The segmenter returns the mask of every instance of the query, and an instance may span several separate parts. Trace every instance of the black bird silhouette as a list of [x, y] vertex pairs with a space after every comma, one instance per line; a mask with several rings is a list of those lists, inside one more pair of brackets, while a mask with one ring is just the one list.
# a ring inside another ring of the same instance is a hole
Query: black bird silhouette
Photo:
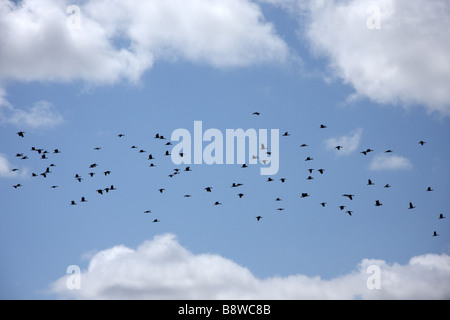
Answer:
[[222, 203], [221, 203], [217, 201], [213, 204], [217, 206], [218, 205], [222, 205]]
[[310, 180], [315, 179], [311, 176], [309, 176], [305, 179]]
[[325, 207], [327, 203], [325, 202], [321, 202], [323, 203], [320, 203], [322, 207]]
[[419, 140], [419, 143], [422, 147], [426, 142], [421, 140], [420, 142]]
[[382, 206], [382, 203], [378, 200], [376, 200], [375, 205], [376, 206]]
[[103, 195], [103, 189], [99, 189], [95, 191], [101, 195]]
[[89, 168], [94, 168], [98, 166], [98, 164], [94, 163], [95, 164], [91, 164]]
[[115, 185], [111, 185], [110, 188], [111, 191], [117, 190], [118, 189], [113, 186]]
[[146, 151], [142, 149], [138, 152], [141, 153], [146, 153]]
[[234, 183], [233, 183], [231, 187], [233, 188], [238, 187], [244, 185], [241, 183], [236, 183], [238, 184]]
[[162, 188], [158, 190], [160, 191], [158, 192], [162, 193], [164, 193], [162, 192], [166, 190]]
[[58, 149], [54, 149], [54, 153], [53, 151], [54, 154], [58, 154], [62, 152]]
[[344, 147], [339, 145], [334, 148], [338, 150], [338, 151]]
[[99, 151], [101, 148], [102, 147], [95, 147], [94, 150]]
[[111, 171], [107, 170], [109, 171], [105, 171], [104, 174], [106, 176], [111, 174]]
[[354, 195], [350, 194], [344, 194], [341, 196], [347, 197], [351, 200], [353, 200]]
[[149, 160], [153, 160], [154, 158], [152, 154], [149, 154], [148, 159]]
[[314, 169], [311, 168], [309, 169], [308, 170], [310, 174], [312, 173]]
[[82, 197], [81, 200], [81, 202], [87, 202], [86, 198], [84, 197]]
[[190, 198], [192, 196], [188, 194], [187, 194], [183, 196], [186, 198]]
[[21, 184], [17, 184], [12, 187], [16, 189], [23, 186]]
[[345, 212], [348, 213], [351, 217], [353, 212], [353, 211], [348, 210], [348, 211]]
[[239, 198], [241, 198], [245, 195], [242, 193], [240, 193], [238, 194]]
[[25, 132], [21, 131], [16, 133], [20, 136], [19, 137], [25, 138], [24, 137]]
[[286, 209], [282, 208], [277, 208], [278, 211], [284, 211]]
[[429, 192], [434, 191], [431, 187], [429, 187], [425, 190]]
[[190, 167], [191, 166], [187, 166], [184, 171], [188, 171], [186, 172], [192, 171]]
[[282, 135], [285, 136], [289, 136], [291, 135], [287, 132], [286, 132]]
[[119, 139], [120, 138], [126, 135], [122, 134], [118, 134]]
[[307, 193], [302, 193], [301, 196], [301, 198], [309, 197], [309, 194]]
[[273, 179], [269, 177], [267, 180], [267, 182], [270, 182], [275, 181]]
[[327, 126], [323, 124], [321, 124], [320, 127], [322, 129], [327, 128]]
[[341, 211], [345, 209], [344, 208], [347, 206], [343, 205], [340, 205], [339, 207]]
[[211, 192], [212, 191], [212, 187], [207, 187], [203, 189], [207, 191], [207, 192]]
[[32, 177], [37, 177], [38, 175], [36, 173], [32, 173]]
[[280, 180], [283, 184], [284, 182], [285, 184], [286, 178], [280, 178]]
[[433, 236], [434, 237], [436, 237], [440, 235], [436, 233], [438, 232], [434, 231]]
[[407, 209], [413, 209], [416, 207], [411, 203], [413, 202], [409, 202], [409, 208]]
[[306, 161], [310, 161], [314, 159], [310, 157], [309, 157], [308, 157], [304, 160]]
[[389, 188], [392, 187], [388, 184], [387, 184], [383, 187], [385, 188]]
[[249, 167], [245, 164], [244, 164], [240, 167], [242, 168], [246, 168]]
[[15, 172], [19, 170], [20, 169], [15, 168], [10, 171]]
[[300, 145], [300, 147], [307, 147], [309, 145], [305, 144], [301, 144], [303, 145]]
[[93, 172], [89, 172], [91, 173], [88, 173], [90, 177], [92, 177], [96, 174]]
[[255, 115], [259, 116], [260, 114], [260, 112], [253, 112], [253, 115]]
[[71, 205], [77, 205], [75, 201], [72, 200], [71, 203]]
[[368, 179], [368, 181], [367, 185], [374, 185], [374, 183], [370, 180], [372, 179]]
[[392, 153], [393, 151], [389, 149], [390, 150], [386, 150], [385, 153]]
[[442, 213], [440, 214], [438, 219], [442, 219], [446, 218]]
[[166, 156], [170, 156], [171, 155], [168, 150], [166, 150], [165, 155]]
[[147, 214], [151, 213], [151, 210], [147, 210], [143, 213]]
[[49, 188], [55, 189], [59, 187], [55, 185], [54, 185]]
[[259, 220], [263, 218], [262, 216], [258, 216], [256, 217], [257, 221], [261, 221]]
[[278, 202], [283, 200], [280, 198], [276, 198], [275, 201], [279, 201]]
[[317, 171], [321, 174], [323, 174], [325, 170], [323, 169], [318, 169]]
[[154, 163], [150, 163], [149, 167], [155, 167]]
[[154, 218], [153, 223], [157, 223], [161, 221], [157, 219], [155, 219]]

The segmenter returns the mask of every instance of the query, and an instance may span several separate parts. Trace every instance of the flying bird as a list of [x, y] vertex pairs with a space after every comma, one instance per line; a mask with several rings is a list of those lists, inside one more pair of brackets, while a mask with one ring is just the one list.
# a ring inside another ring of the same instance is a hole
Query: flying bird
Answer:
[[207, 187], [203, 189], [207, 191], [207, 192], [211, 192], [212, 191], [212, 187]]
[[321, 174], [323, 174], [325, 170], [326, 169], [318, 169], [317, 171]]
[[118, 137], [121, 138], [126, 135], [122, 134], [118, 134]]
[[413, 209], [416, 207], [411, 203], [413, 202], [409, 202], [409, 208], [407, 209]]
[[325, 202], [321, 202], [323, 203], [320, 203], [322, 207], [325, 207], [327, 203]]
[[105, 171], [104, 174], [106, 176], [111, 174], [111, 171], [107, 170], [109, 171]]
[[284, 211], [286, 209], [282, 208], [277, 208], [276, 210], [280, 211]]
[[147, 210], [143, 213], [147, 214], [151, 213], [151, 210]]
[[239, 198], [241, 198], [245, 195], [242, 193], [240, 193], [238, 194]]
[[426, 142], [421, 140], [420, 142], [419, 140], [419, 143], [422, 147]]
[[392, 187], [388, 184], [387, 184], [383, 187], [385, 188], [389, 188]]
[[158, 190], [160, 191], [159, 192], [162, 194], [164, 190], [165, 191], [166, 190], [162, 188]]
[[233, 183], [231, 187], [233, 188], [238, 187], [244, 185], [241, 183], [236, 183], [238, 184], [234, 183]]
[[442, 219], [446, 218], [442, 213], [440, 214], [438, 219]]
[[280, 198], [276, 198], [275, 201], [282, 201], [282, 199]]
[[392, 153], [393, 151], [389, 149], [390, 150], [386, 150], [385, 153]]
[[285, 184], [286, 178], [280, 178], [280, 180], [283, 184], [284, 182]]
[[430, 187], [429, 187], [425, 190], [428, 192], [435, 191]]
[[320, 127], [322, 129], [327, 128], [327, 126], [323, 124], [321, 124]]
[[291, 135], [287, 132], [286, 132], [281, 136], [289, 136]]
[[338, 150], [338, 151], [344, 147], [339, 145], [334, 148]]
[[18, 185], [15, 185], [12, 187], [16, 189], [23, 186], [20, 184], [16, 184]]
[[87, 202], [86, 198], [84, 197], [82, 197], [81, 200], [81, 202]]
[[345, 212], [348, 213], [351, 217], [353, 212], [353, 211], [348, 210], [348, 211]]
[[300, 147], [307, 147], [309, 145], [305, 144], [301, 144], [303, 145], [300, 145]]
[[374, 183], [370, 180], [372, 179], [368, 179], [368, 181], [367, 185], [374, 185]]
[[259, 116], [260, 114], [260, 112], [253, 112], [253, 115], [255, 115]]
[[258, 216], [256, 217], [257, 221], [261, 221], [259, 220], [263, 218], [262, 216]]
[[301, 196], [301, 198], [309, 197], [309, 194], [307, 193], [302, 193]]
[[160, 220], [156, 219], [154, 219], [153, 222], [154, 223], [160, 222]]
[[19, 137], [25, 138], [24, 137], [25, 132], [21, 131], [16, 133], [20, 136]]
[[341, 196], [347, 197], [351, 200], [353, 200], [354, 195], [350, 194], [344, 194]]
[[218, 205], [222, 205], [222, 203], [221, 203], [217, 201], [213, 204], [217, 206]]
[[72, 200], [70, 205], [77, 205], [75, 201]]
[[382, 203], [378, 200], [376, 200], [375, 205], [376, 206], [382, 206]]
[[344, 208], [347, 206], [343, 205], [340, 205], [339, 208], [341, 211], [345, 209]]
[[310, 157], [309, 157], [308, 157], [304, 160], [306, 161], [310, 161], [314, 159]]
[[434, 231], [433, 236], [434, 237], [436, 237], [440, 235], [436, 233], [438, 232]]

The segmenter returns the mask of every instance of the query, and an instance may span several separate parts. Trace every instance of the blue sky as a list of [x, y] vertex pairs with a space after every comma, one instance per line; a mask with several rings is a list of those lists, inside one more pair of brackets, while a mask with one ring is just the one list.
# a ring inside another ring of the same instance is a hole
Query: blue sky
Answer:
[[[450, 52], [447, 28], [429, 23], [429, 12], [418, 16], [418, 23], [411, 26], [408, 17], [415, 13], [421, 2], [375, 1], [381, 11], [381, 30], [367, 30], [367, 3], [353, 1], [312, 4], [307, 1], [192, 1], [186, 14], [177, 0], [166, 6], [151, 0], [140, 9], [116, 0], [115, 6], [96, 0], [77, 3], [81, 9], [81, 30], [67, 30], [65, 10], [70, 3], [51, 1], [24, 1], [17, 5], [5, 0], [0, 4], [1, 25], [5, 25], [0, 52], [0, 148], [1, 239], [0, 295], [3, 299], [104, 298], [127, 298], [136, 288], [128, 282], [131, 272], [120, 273], [119, 265], [136, 270], [134, 279], [144, 287], [142, 298], [227, 297], [304, 298], [323, 291], [319, 298], [407, 298], [420, 291], [424, 298], [449, 298], [448, 288], [439, 284], [449, 281], [449, 219], [437, 219], [441, 213], [449, 217], [449, 130], [450, 98], [445, 92], [450, 82], [449, 63], [441, 58]], [[183, 127], [192, 133], [195, 120], [202, 120], [204, 129], [239, 129], [277, 129], [292, 135], [280, 138], [280, 168], [272, 183], [259, 174], [259, 165], [243, 169], [238, 165], [191, 165], [192, 171], [168, 178], [176, 167], [164, 153], [172, 148], [154, 137], [157, 132], [169, 138], [174, 130]], [[365, 265], [373, 263], [382, 266], [382, 289], [375, 293], [365, 290]], [[70, 291], [65, 288], [67, 266], [79, 265], [83, 273], [81, 290]], [[117, 276], [117, 296], [104, 294], [112, 284], [98, 275], [97, 265]], [[447, 2], [438, 0], [429, 10], [442, 15], [441, 24], [449, 24]], [[228, 278], [233, 271], [255, 285], [241, 288]], [[358, 273], [359, 281], [350, 280], [345, 290], [333, 284]], [[147, 279], [148, 273], [164, 270], [173, 270], [158, 279]], [[31, 147], [49, 150], [48, 160], [42, 160]], [[214, 279], [225, 279], [216, 286], [201, 277], [209, 271]], [[100, 196], [95, 190], [113, 185], [118, 189]], [[44, 172], [51, 163], [55, 164], [47, 178], [30, 176]], [[401, 40], [414, 29], [418, 40]], [[401, 272], [403, 282], [391, 284], [396, 272]], [[289, 293], [276, 291], [288, 283], [294, 287]], [[149, 168], [148, 153], [155, 157], [155, 168]], [[355, 194], [353, 201], [341, 196], [346, 193]], [[336, 143], [345, 146], [340, 152], [333, 148]], [[368, 148], [375, 150], [367, 155], [359, 153]], [[190, 281], [190, 285], [177, 285], [181, 280]], [[415, 47], [420, 40], [430, 46]], [[81, 183], [74, 179], [76, 173], [83, 177]], [[231, 189], [232, 182], [245, 184]], [[203, 189], [208, 186], [214, 187], [210, 194]], [[29, 159], [14, 156], [23, 152]], [[384, 206], [376, 207], [375, 200], [380, 200]], [[291, 277], [306, 280], [297, 284]], [[417, 208], [408, 210], [410, 200]], [[193, 264], [195, 272], [183, 266]], [[268, 280], [280, 280], [279, 287]], [[125, 19], [119, 11], [128, 10]], [[302, 200], [301, 192], [311, 194]], [[24, 139], [16, 134], [25, 130]], [[312, 284], [319, 289], [307, 291]], [[88, 203], [79, 203], [83, 195]], [[375, 186], [366, 185], [369, 178]]]

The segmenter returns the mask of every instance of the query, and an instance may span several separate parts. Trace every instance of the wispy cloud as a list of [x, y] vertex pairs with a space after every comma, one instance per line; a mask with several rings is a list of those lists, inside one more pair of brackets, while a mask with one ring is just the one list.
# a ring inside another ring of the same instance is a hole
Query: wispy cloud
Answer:
[[[215, 254], [194, 254], [181, 246], [173, 234], [164, 234], [143, 243], [136, 250], [123, 246], [118, 246], [96, 253], [91, 259], [87, 270], [81, 273], [81, 289], [68, 290], [67, 286], [68, 274], [51, 284], [51, 291], [64, 298], [93, 299], [353, 299], [357, 298], [370, 299], [450, 299], [450, 288], [447, 284], [450, 280], [450, 256], [446, 255], [429, 254], [413, 257], [406, 265], [389, 264], [382, 260], [365, 259], [350, 273], [329, 280], [297, 274], [292, 276], [258, 279], [247, 269], [230, 260]], [[372, 273], [368, 266], [379, 268], [380, 289], [370, 289], [367, 284]]]
[[0, 122], [10, 123], [20, 128], [29, 128], [33, 129], [42, 128], [51, 128], [63, 123], [63, 118], [61, 114], [57, 112], [51, 103], [47, 101], [39, 101], [35, 103], [27, 110], [20, 109], [16, 108], [9, 103], [0, 95]]
[[373, 171], [397, 170], [406, 170], [411, 169], [413, 165], [410, 160], [404, 157], [397, 155], [377, 154], [372, 160], [368, 168]]
[[[331, 150], [335, 150], [337, 155], [346, 155], [350, 154], [355, 151], [358, 147], [360, 143], [363, 131], [363, 128], [358, 128], [347, 135], [342, 136], [338, 137], [334, 137], [330, 138], [325, 141], [325, 145], [326, 149]], [[336, 149], [337, 145], [342, 147], [340, 150]]]

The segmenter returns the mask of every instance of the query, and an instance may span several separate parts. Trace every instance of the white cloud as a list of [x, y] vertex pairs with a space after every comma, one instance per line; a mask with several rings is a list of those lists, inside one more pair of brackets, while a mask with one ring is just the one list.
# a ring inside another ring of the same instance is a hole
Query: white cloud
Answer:
[[[448, 58], [450, 54], [450, 3], [446, 0], [413, 0], [409, 1], [397, 0], [362, 0], [334, 1], [311, 1], [309, 7], [309, 22], [306, 27], [306, 36], [315, 54], [328, 58], [330, 68], [335, 76], [354, 87], [356, 92], [351, 98], [367, 97], [378, 103], [390, 103], [408, 106], [414, 104], [424, 105], [429, 112], [436, 111], [443, 115], [450, 115], [450, 62]], [[380, 9], [381, 29], [369, 29], [366, 22], [374, 12], [368, 12], [369, 6], [376, 6]]]
[[69, 2], [56, 0], [25, 0], [16, 5], [8, 0], [0, 0], [0, 80], [35, 81], [68, 81], [80, 79], [95, 84], [111, 84], [124, 79], [134, 82], [138, 81], [143, 73], [152, 67], [155, 59], [183, 59], [197, 63], [203, 63], [217, 67], [238, 67], [263, 63], [284, 62], [288, 54], [288, 47], [277, 34], [272, 24], [266, 22], [260, 8], [249, 0], [179, 0], [167, 1], [151, 0], [147, 1], [133, 0], [88, 0], [80, 4], [80, 30], [68, 28], [66, 22], [69, 17], [66, 12]]
[[408, 170], [413, 166], [410, 160], [404, 157], [396, 155], [379, 154], [374, 156], [369, 166], [369, 169], [374, 171], [393, 170]]
[[[325, 141], [325, 145], [326, 149], [331, 150], [335, 150], [336, 154], [341, 155], [347, 155], [355, 151], [358, 147], [360, 143], [363, 131], [363, 128], [359, 128], [349, 133], [351, 134], [338, 137], [334, 137], [330, 138]], [[340, 150], [335, 149], [337, 146], [343, 146]]]
[[44, 101], [39, 101], [35, 103], [27, 110], [17, 109], [6, 100], [5, 96], [5, 92], [0, 86], [0, 123], [11, 123], [22, 129], [27, 128], [35, 129], [40, 128], [50, 128], [60, 124], [63, 122], [63, 117], [55, 110], [51, 103]]
[[[350, 273], [329, 280], [301, 275], [258, 279], [247, 269], [217, 254], [193, 254], [179, 244], [174, 235], [166, 234], [145, 242], [134, 250], [121, 245], [98, 252], [92, 258], [87, 269], [81, 273], [81, 290], [69, 290], [66, 286], [69, 274], [51, 284], [51, 291], [63, 298], [90, 299], [352, 299], [356, 298], [373, 299], [450, 299], [450, 288], [447, 284], [450, 280], [450, 256], [446, 255], [429, 254], [413, 257], [406, 265], [389, 264], [384, 261], [365, 259]], [[380, 272], [381, 288], [370, 290], [367, 286], [368, 279], [374, 275], [366, 271], [370, 265], [378, 265]]]
[[28, 173], [28, 169], [21, 169], [18, 171], [11, 171], [14, 169], [19, 169], [18, 167], [14, 167], [9, 161], [6, 155], [1, 153], [0, 154], [0, 178], [7, 178], [24, 177], [29, 174]]

